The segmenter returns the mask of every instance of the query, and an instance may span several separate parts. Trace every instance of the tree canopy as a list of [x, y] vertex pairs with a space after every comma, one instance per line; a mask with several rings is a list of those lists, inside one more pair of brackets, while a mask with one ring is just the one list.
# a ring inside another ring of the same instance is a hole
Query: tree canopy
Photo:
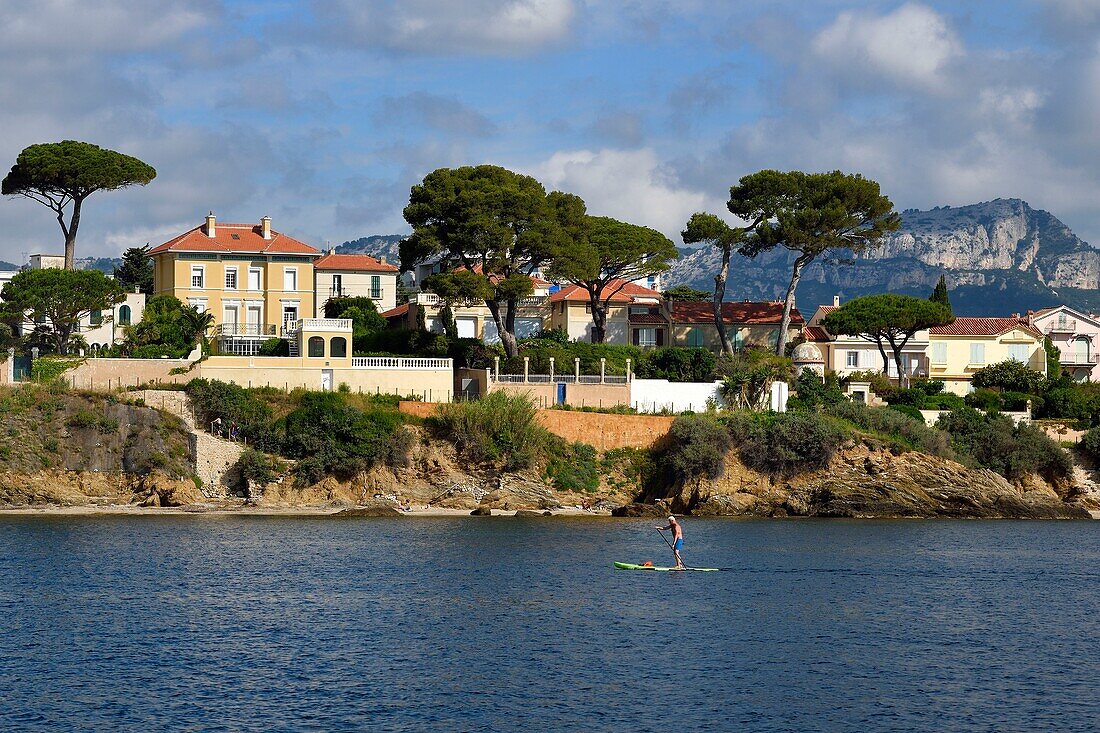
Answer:
[[843, 249], [858, 253], [876, 245], [886, 233], [900, 228], [900, 218], [889, 199], [881, 194], [879, 184], [858, 174], [846, 174], [840, 171], [821, 173], [762, 171], [756, 174], [769, 184], [758, 195], [736, 200], [731, 194], [730, 209], [749, 205], [769, 209], [767, 219], [759, 223], [738, 251], [751, 258], [780, 246], [797, 254], [792, 267], [792, 276], [786, 292], [784, 310], [776, 352], [784, 353], [796, 291], [803, 268], [823, 253], [832, 249]]
[[711, 293], [684, 285], [678, 285], [666, 289], [662, 294], [666, 300], [670, 300], [697, 302], [708, 301], [711, 297]]
[[530, 275], [546, 265], [568, 238], [567, 230], [577, 227], [584, 212], [584, 204], [578, 197], [557, 192], [547, 195], [539, 181], [498, 166], [480, 165], [453, 169], [441, 168], [427, 175], [421, 183], [413, 186], [403, 215], [414, 231], [400, 246], [402, 269], [409, 270], [418, 263], [434, 256], [440, 256], [450, 265], [460, 265], [483, 278], [490, 295], [484, 299], [495, 321], [506, 353], [511, 356], [518, 354], [515, 323], [519, 300], [531, 292]]
[[[62, 142], [31, 145], [23, 150], [0, 186], [3, 195], [20, 195], [49, 207], [55, 214], [65, 239], [65, 269], [72, 270], [74, 266], [75, 246], [83, 201], [93, 193], [102, 190], [113, 190], [133, 185], [145, 185], [156, 177], [155, 169], [137, 158], [84, 142], [67, 140]], [[66, 222], [66, 211], [71, 205], [71, 211]]]
[[154, 288], [154, 266], [148, 255], [149, 245], [141, 247], [135, 247], [126, 249], [123, 254], [122, 263], [114, 268], [113, 275], [116, 280], [124, 290], [131, 292], [137, 289], [142, 293], [152, 295]]
[[548, 272], [550, 276], [576, 285], [588, 292], [593, 318], [592, 343], [604, 343], [606, 335], [606, 320], [611, 299], [625, 287], [626, 283], [661, 273], [669, 268], [669, 261], [679, 256], [675, 245], [663, 234], [647, 227], [621, 222], [609, 217], [585, 216], [581, 227], [577, 228], [567, 243], [559, 249], [551, 263]]
[[109, 309], [124, 299], [124, 292], [117, 282], [96, 270], [77, 271], [49, 268], [26, 270], [18, 273], [4, 286], [0, 296], [4, 303], [4, 309], [10, 318], [28, 317], [36, 321], [43, 321], [47, 337], [58, 353], [64, 354], [69, 351], [71, 339], [81, 318], [88, 315], [93, 311]]
[[912, 296], [890, 293], [885, 293], [855, 298], [828, 314], [821, 323], [830, 334], [856, 336], [877, 344], [883, 359], [883, 372], [888, 373], [887, 345], [893, 355], [901, 382], [905, 379], [901, 356], [902, 350], [917, 331], [948, 324], [954, 321], [954, 317], [949, 309], [938, 303]]
[[140, 322], [127, 327], [125, 349], [131, 356], [143, 358], [156, 358], [164, 356], [172, 358], [182, 358], [188, 355], [194, 347], [205, 335], [207, 330], [214, 322], [212, 313], [200, 311], [194, 306], [186, 305], [172, 295], [163, 294], [150, 297], [146, 302]]

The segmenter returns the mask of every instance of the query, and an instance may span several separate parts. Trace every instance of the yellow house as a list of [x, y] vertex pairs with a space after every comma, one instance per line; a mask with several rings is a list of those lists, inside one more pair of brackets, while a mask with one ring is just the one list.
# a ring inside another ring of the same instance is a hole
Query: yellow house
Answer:
[[265, 216], [258, 225], [218, 223], [211, 212], [204, 223], [152, 249], [149, 254], [154, 262], [154, 294], [168, 294], [213, 315], [221, 351], [254, 355], [264, 339], [284, 334], [286, 326], [315, 313], [315, 285], [314, 262], [321, 254], [320, 250], [271, 229], [271, 218]]
[[[726, 301], [721, 304], [722, 320], [730, 343], [736, 351], [749, 347], [773, 348], [778, 340], [784, 307], [783, 302], [767, 301]], [[671, 346], [702, 347], [715, 352], [721, 352], [721, 341], [714, 324], [713, 305], [711, 301], [685, 301], [673, 300], [667, 302], [667, 310], [672, 332]], [[797, 336], [805, 321], [798, 308], [793, 308], [788, 333], [789, 341]]]
[[959, 317], [950, 325], [929, 329], [928, 361], [930, 379], [944, 381], [948, 391], [962, 396], [973, 390], [971, 382], [974, 372], [986, 366], [1012, 360], [1016, 360], [1041, 373], [1046, 374], [1046, 355], [1043, 343], [1043, 334], [1026, 320], [1016, 317], [1002, 318]]
[[[668, 322], [662, 310], [662, 297], [659, 292], [637, 284], [620, 280], [611, 280], [606, 287], [603, 300], [607, 301], [607, 314], [605, 328], [605, 344], [631, 344], [644, 347], [660, 347], [668, 345]], [[551, 328], [565, 331], [569, 338], [576, 341], [591, 341], [594, 322], [589, 292], [577, 285], [567, 284], [549, 296]]]

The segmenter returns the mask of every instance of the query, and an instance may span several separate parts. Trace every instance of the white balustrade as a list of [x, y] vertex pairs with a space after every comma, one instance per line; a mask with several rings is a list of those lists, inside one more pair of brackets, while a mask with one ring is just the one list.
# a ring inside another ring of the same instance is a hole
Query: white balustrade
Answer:
[[395, 357], [352, 357], [352, 366], [356, 368], [374, 369], [449, 370], [453, 369], [453, 360], [449, 358], [417, 358]]

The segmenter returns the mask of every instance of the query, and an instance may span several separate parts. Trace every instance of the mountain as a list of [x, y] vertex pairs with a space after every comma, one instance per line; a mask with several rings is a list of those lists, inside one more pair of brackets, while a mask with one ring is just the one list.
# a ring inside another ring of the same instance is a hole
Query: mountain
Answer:
[[[884, 239], [882, 246], [857, 256], [847, 251], [824, 255], [805, 269], [797, 294], [798, 306], [808, 315], [818, 304], [830, 303], [835, 294], [846, 300], [863, 295], [887, 291], [927, 297], [942, 274], [946, 276], [953, 308], [958, 315], [996, 316], [1065, 303], [1084, 311], [1100, 311], [1100, 252], [1077, 237], [1057, 218], [1018, 199], [999, 199], [966, 206], [902, 211], [902, 228]], [[752, 260], [733, 255], [726, 299], [776, 299], [784, 297], [794, 256], [781, 248]], [[663, 279], [667, 287], [683, 284], [710, 291], [721, 259], [715, 249], [681, 249], [682, 255]]]
[[373, 235], [342, 243], [335, 248], [338, 254], [367, 254], [379, 258], [384, 258], [388, 263], [400, 266], [399, 243], [409, 235]]

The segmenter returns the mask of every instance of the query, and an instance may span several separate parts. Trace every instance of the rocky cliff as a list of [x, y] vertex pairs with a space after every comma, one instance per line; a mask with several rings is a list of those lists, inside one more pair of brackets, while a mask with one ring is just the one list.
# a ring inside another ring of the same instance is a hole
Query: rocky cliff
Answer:
[[[1078, 238], [1057, 218], [1018, 199], [1001, 199], [962, 207], [938, 207], [929, 211], [911, 210], [902, 211], [903, 227], [872, 251], [856, 256], [850, 253], [828, 254], [807, 268], [797, 294], [800, 308], [808, 313], [837, 294], [845, 299], [876, 292], [890, 291], [927, 296], [942, 273], [946, 276], [956, 313], [970, 315], [1005, 315], [1064, 302], [1086, 310], [1100, 310], [1100, 252]], [[728, 299], [773, 299], [781, 297], [789, 281], [792, 258], [786, 251], [774, 251], [752, 260], [734, 257], [727, 293]], [[711, 290], [720, 258], [711, 248], [685, 250], [665, 279], [667, 285], [685, 284]]]
[[668, 509], [700, 515], [753, 516], [1005, 518], [1090, 518], [1087, 508], [1075, 501], [1067, 501], [1068, 487], [1057, 488], [1034, 476], [1017, 486], [987, 469], [970, 469], [955, 462], [915, 452], [897, 455], [885, 449], [859, 444], [837, 454], [827, 468], [787, 478], [768, 477], [744, 466], [732, 452], [727, 458], [726, 473], [719, 479], [687, 483], [647, 497], [648, 502], [627, 508], [626, 513], [646, 513], [654, 511], [654, 499], [660, 513]]

